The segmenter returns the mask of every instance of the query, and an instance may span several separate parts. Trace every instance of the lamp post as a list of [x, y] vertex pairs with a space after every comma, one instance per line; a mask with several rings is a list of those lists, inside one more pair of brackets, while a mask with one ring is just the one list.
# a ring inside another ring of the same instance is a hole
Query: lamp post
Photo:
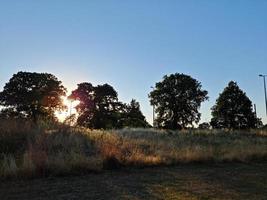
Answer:
[[260, 74], [259, 76], [263, 78], [264, 84], [264, 89], [265, 99], [266, 113], [266, 117], [267, 115], [267, 95], [266, 86], [266, 82], [265, 77], [267, 77], [267, 75]]
[[[155, 108], [154, 104], [152, 105], [153, 109], [153, 113], [152, 117], [153, 123], [153, 128], [155, 128], [155, 120], [154, 122], [155, 118]], [[152, 89], [154, 90], [154, 87], [152, 85], [151, 88]]]

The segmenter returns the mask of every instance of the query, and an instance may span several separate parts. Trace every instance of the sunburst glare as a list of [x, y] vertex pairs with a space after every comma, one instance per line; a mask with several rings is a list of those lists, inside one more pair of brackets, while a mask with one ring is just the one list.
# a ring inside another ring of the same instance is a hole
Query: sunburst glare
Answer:
[[61, 111], [56, 111], [55, 114], [59, 121], [63, 122], [67, 117], [73, 115], [73, 114], [77, 115], [77, 111], [75, 107], [80, 103], [79, 101], [75, 100], [70, 100], [66, 97], [68, 96], [63, 96], [61, 97], [63, 102], [63, 103], [66, 107], [67, 108]]

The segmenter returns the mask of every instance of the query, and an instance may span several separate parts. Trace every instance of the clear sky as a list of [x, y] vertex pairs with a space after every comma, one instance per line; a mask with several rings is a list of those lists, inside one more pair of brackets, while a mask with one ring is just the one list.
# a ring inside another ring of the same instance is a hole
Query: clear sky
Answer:
[[202, 121], [210, 120], [210, 110], [219, 94], [230, 80], [235, 80], [258, 107], [258, 115], [266, 120], [264, 103], [263, 82], [258, 76], [259, 72], [267, 74], [267, 0], [197, 0], [193, 1], [187, 0], [49, 0], [42, 1], [33, 0], [0, 0], [0, 91], [13, 74], [20, 70], [25, 71], [47, 72], [55, 74], [63, 83], [70, 90], [75, 88], [77, 83], [87, 81], [96, 84], [110, 83], [118, 92], [120, 101], [129, 102], [131, 98], [137, 99], [141, 104], [142, 111], [151, 123], [152, 109], [149, 103], [148, 94], [155, 82], [162, 80], [163, 75], [177, 72], [189, 74], [203, 83], [203, 88], [209, 91], [210, 100], [202, 105]]

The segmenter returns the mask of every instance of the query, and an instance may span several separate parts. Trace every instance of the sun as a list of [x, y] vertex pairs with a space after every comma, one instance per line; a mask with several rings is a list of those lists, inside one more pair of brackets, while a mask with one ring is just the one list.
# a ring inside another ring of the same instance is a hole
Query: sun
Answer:
[[77, 115], [77, 110], [75, 108], [80, 102], [76, 100], [70, 100], [66, 97], [68, 96], [62, 96], [61, 98], [63, 102], [63, 103], [66, 107], [66, 109], [61, 111], [56, 111], [55, 114], [59, 121], [63, 122], [67, 117], [74, 114]]

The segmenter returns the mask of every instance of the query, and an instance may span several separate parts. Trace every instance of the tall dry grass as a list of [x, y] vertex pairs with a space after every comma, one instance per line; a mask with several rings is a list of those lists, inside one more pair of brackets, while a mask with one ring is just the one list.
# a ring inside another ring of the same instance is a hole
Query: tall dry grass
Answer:
[[122, 167], [133, 166], [141, 167], [146, 166], [171, 165], [179, 163], [200, 162], [218, 162], [231, 161], [252, 162], [255, 160], [266, 160], [267, 156], [267, 132], [262, 130], [240, 131], [197, 130], [179, 131], [170, 131], [147, 129], [128, 129], [108, 131], [103, 131], [91, 130], [83, 128], [73, 128], [62, 126], [54, 127], [50, 127], [46, 125], [38, 126], [34, 126], [26, 121], [0, 121], [0, 177], [28, 177], [69, 174], [78, 173], [85, 173], [93, 171], [100, 171], [104, 169], [113, 169]]

